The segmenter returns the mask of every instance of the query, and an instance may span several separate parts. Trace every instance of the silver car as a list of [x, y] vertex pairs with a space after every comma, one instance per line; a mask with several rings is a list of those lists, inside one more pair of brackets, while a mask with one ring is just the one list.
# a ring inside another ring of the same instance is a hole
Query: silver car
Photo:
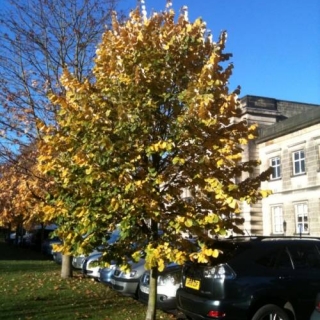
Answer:
[[102, 255], [102, 253], [100, 252], [96, 252], [83, 259], [83, 262], [81, 268], [84, 275], [91, 277], [96, 280], [99, 281], [100, 279], [100, 270], [101, 268], [99, 264], [99, 261]]
[[130, 271], [126, 272], [121, 270], [120, 267], [116, 267], [112, 276], [111, 277], [111, 284], [113, 289], [117, 291], [126, 296], [131, 296], [137, 298], [138, 296], [138, 290], [140, 278], [143, 274], [145, 270], [145, 260], [140, 258], [140, 261], [136, 263], [131, 263], [131, 267]]
[[[90, 259], [90, 263], [92, 262], [91, 260], [96, 257], [92, 256], [95, 255], [99, 255], [99, 259], [101, 256], [101, 252], [106, 248], [101, 246], [94, 250], [88, 255], [84, 255], [74, 256], [72, 262], [72, 264], [75, 269], [79, 269], [83, 271], [86, 267], [88, 263], [89, 258]], [[120, 229], [117, 229], [107, 235], [109, 239], [107, 240], [108, 245], [112, 245], [114, 243], [119, 239], [120, 235]], [[87, 273], [91, 275], [92, 272]]]
[[[163, 271], [159, 273], [157, 283], [157, 308], [168, 312], [176, 310], [176, 290], [180, 287], [182, 276], [182, 266], [172, 263], [167, 266]], [[138, 297], [140, 301], [146, 304], [148, 303], [149, 293], [149, 288], [150, 272], [146, 270], [140, 279], [140, 282], [138, 292]]]
[[100, 276], [99, 281], [103, 284], [107, 286], [112, 286], [111, 279], [112, 275], [113, 275], [116, 268], [116, 266], [115, 264], [111, 264], [109, 267], [101, 268], [100, 268], [99, 272]]
[[76, 269], [82, 270], [83, 268], [84, 261], [90, 256], [94, 254], [100, 253], [100, 251], [98, 250], [93, 250], [88, 256], [84, 255], [74, 256], [72, 260], [72, 266]]

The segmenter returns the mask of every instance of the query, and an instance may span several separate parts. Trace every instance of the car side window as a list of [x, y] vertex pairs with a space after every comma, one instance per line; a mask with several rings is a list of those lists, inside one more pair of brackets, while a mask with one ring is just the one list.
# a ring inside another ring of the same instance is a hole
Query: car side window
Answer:
[[265, 267], [275, 269], [291, 269], [292, 271], [292, 263], [287, 251], [283, 246], [279, 246], [268, 252], [262, 256], [257, 259], [256, 262], [257, 263]]
[[320, 269], [320, 257], [319, 252], [316, 246], [314, 245], [297, 245], [295, 246], [290, 246], [289, 250], [293, 261], [294, 267], [296, 269]]
[[292, 262], [289, 255], [288, 251], [285, 249], [286, 250], [282, 250], [276, 262], [275, 268], [277, 269], [284, 270], [288, 270], [288, 269], [292, 270], [293, 268]]
[[260, 257], [256, 260], [256, 263], [265, 267], [269, 268], [273, 268], [275, 265], [277, 259], [278, 253], [278, 251], [271, 251]]

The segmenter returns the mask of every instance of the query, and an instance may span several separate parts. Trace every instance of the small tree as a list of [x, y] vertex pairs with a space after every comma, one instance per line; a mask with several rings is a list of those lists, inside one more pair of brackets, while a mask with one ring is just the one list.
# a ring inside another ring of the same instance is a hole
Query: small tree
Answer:
[[[233, 66], [224, 64], [232, 56], [224, 52], [227, 33], [222, 33], [217, 42], [213, 42], [204, 22], [200, 19], [190, 22], [184, 9], [177, 18], [169, 4], [164, 12], [154, 13], [148, 18], [143, 10], [132, 11], [126, 23], [120, 23], [114, 16], [112, 29], [106, 31], [98, 48], [93, 71], [96, 80], [80, 82], [66, 69], [61, 80], [66, 91], [66, 97], [51, 96], [52, 102], [60, 106], [59, 118], [59, 130], [43, 126], [47, 136], [47, 143], [42, 146], [42, 170], [53, 175], [58, 187], [54, 203], [56, 214], [66, 220], [59, 230], [66, 235], [66, 247], [84, 250], [101, 238], [105, 231], [119, 224], [121, 229], [121, 238], [115, 245], [119, 260], [125, 263], [129, 258], [138, 259], [142, 248], [146, 254], [146, 268], [151, 269], [149, 304], [146, 319], [155, 319], [156, 283], [158, 270], [163, 270], [166, 264], [173, 261], [182, 264], [189, 259], [205, 262], [211, 256], [215, 257], [220, 253], [210, 245], [213, 236], [226, 235], [228, 231], [241, 232], [238, 226], [243, 222], [239, 215], [241, 202], [256, 202], [269, 192], [259, 190], [260, 183], [270, 175], [267, 171], [258, 176], [241, 179], [243, 173], [249, 173], [259, 165], [258, 161], [242, 162], [242, 146], [256, 137], [256, 126], [242, 121], [238, 98], [239, 88], [230, 93], [228, 89], [228, 82]], [[192, 235], [198, 239], [200, 251], [192, 252], [191, 243], [182, 237], [183, 232]], [[125, 254], [130, 242], [135, 242], [135, 251], [130, 258]], [[104, 259], [110, 262], [113, 257], [109, 251], [104, 251]], [[191, 195], [187, 202], [182, 195], [183, 190], [188, 190]], [[85, 241], [79, 238], [79, 234], [90, 234]], [[163, 234], [159, 236], [160, 228]]]

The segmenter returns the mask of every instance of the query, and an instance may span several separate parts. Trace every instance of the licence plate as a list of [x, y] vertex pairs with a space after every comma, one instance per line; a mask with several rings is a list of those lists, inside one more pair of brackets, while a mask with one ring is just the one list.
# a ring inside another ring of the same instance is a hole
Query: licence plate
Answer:
[[189, 278], [186, 278], [185, 286], [189, 288], [196, 289], [194, 290], [199, 290], [200, 288], [200, 281], [198, 280], [193, 279]]

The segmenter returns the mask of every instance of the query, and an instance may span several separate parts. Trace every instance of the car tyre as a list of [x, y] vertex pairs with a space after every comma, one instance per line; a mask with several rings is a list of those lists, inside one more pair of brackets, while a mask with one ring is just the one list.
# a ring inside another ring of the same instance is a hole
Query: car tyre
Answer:
[[252, 318], [252, 320], [268, 320], [270, 319], [275, 320], [290, 320], [290, 318], [288, 314], [285, 310], [281, 308], [276, 305], [270, 304], [269, 304], [262, 307], [256, 312]]

